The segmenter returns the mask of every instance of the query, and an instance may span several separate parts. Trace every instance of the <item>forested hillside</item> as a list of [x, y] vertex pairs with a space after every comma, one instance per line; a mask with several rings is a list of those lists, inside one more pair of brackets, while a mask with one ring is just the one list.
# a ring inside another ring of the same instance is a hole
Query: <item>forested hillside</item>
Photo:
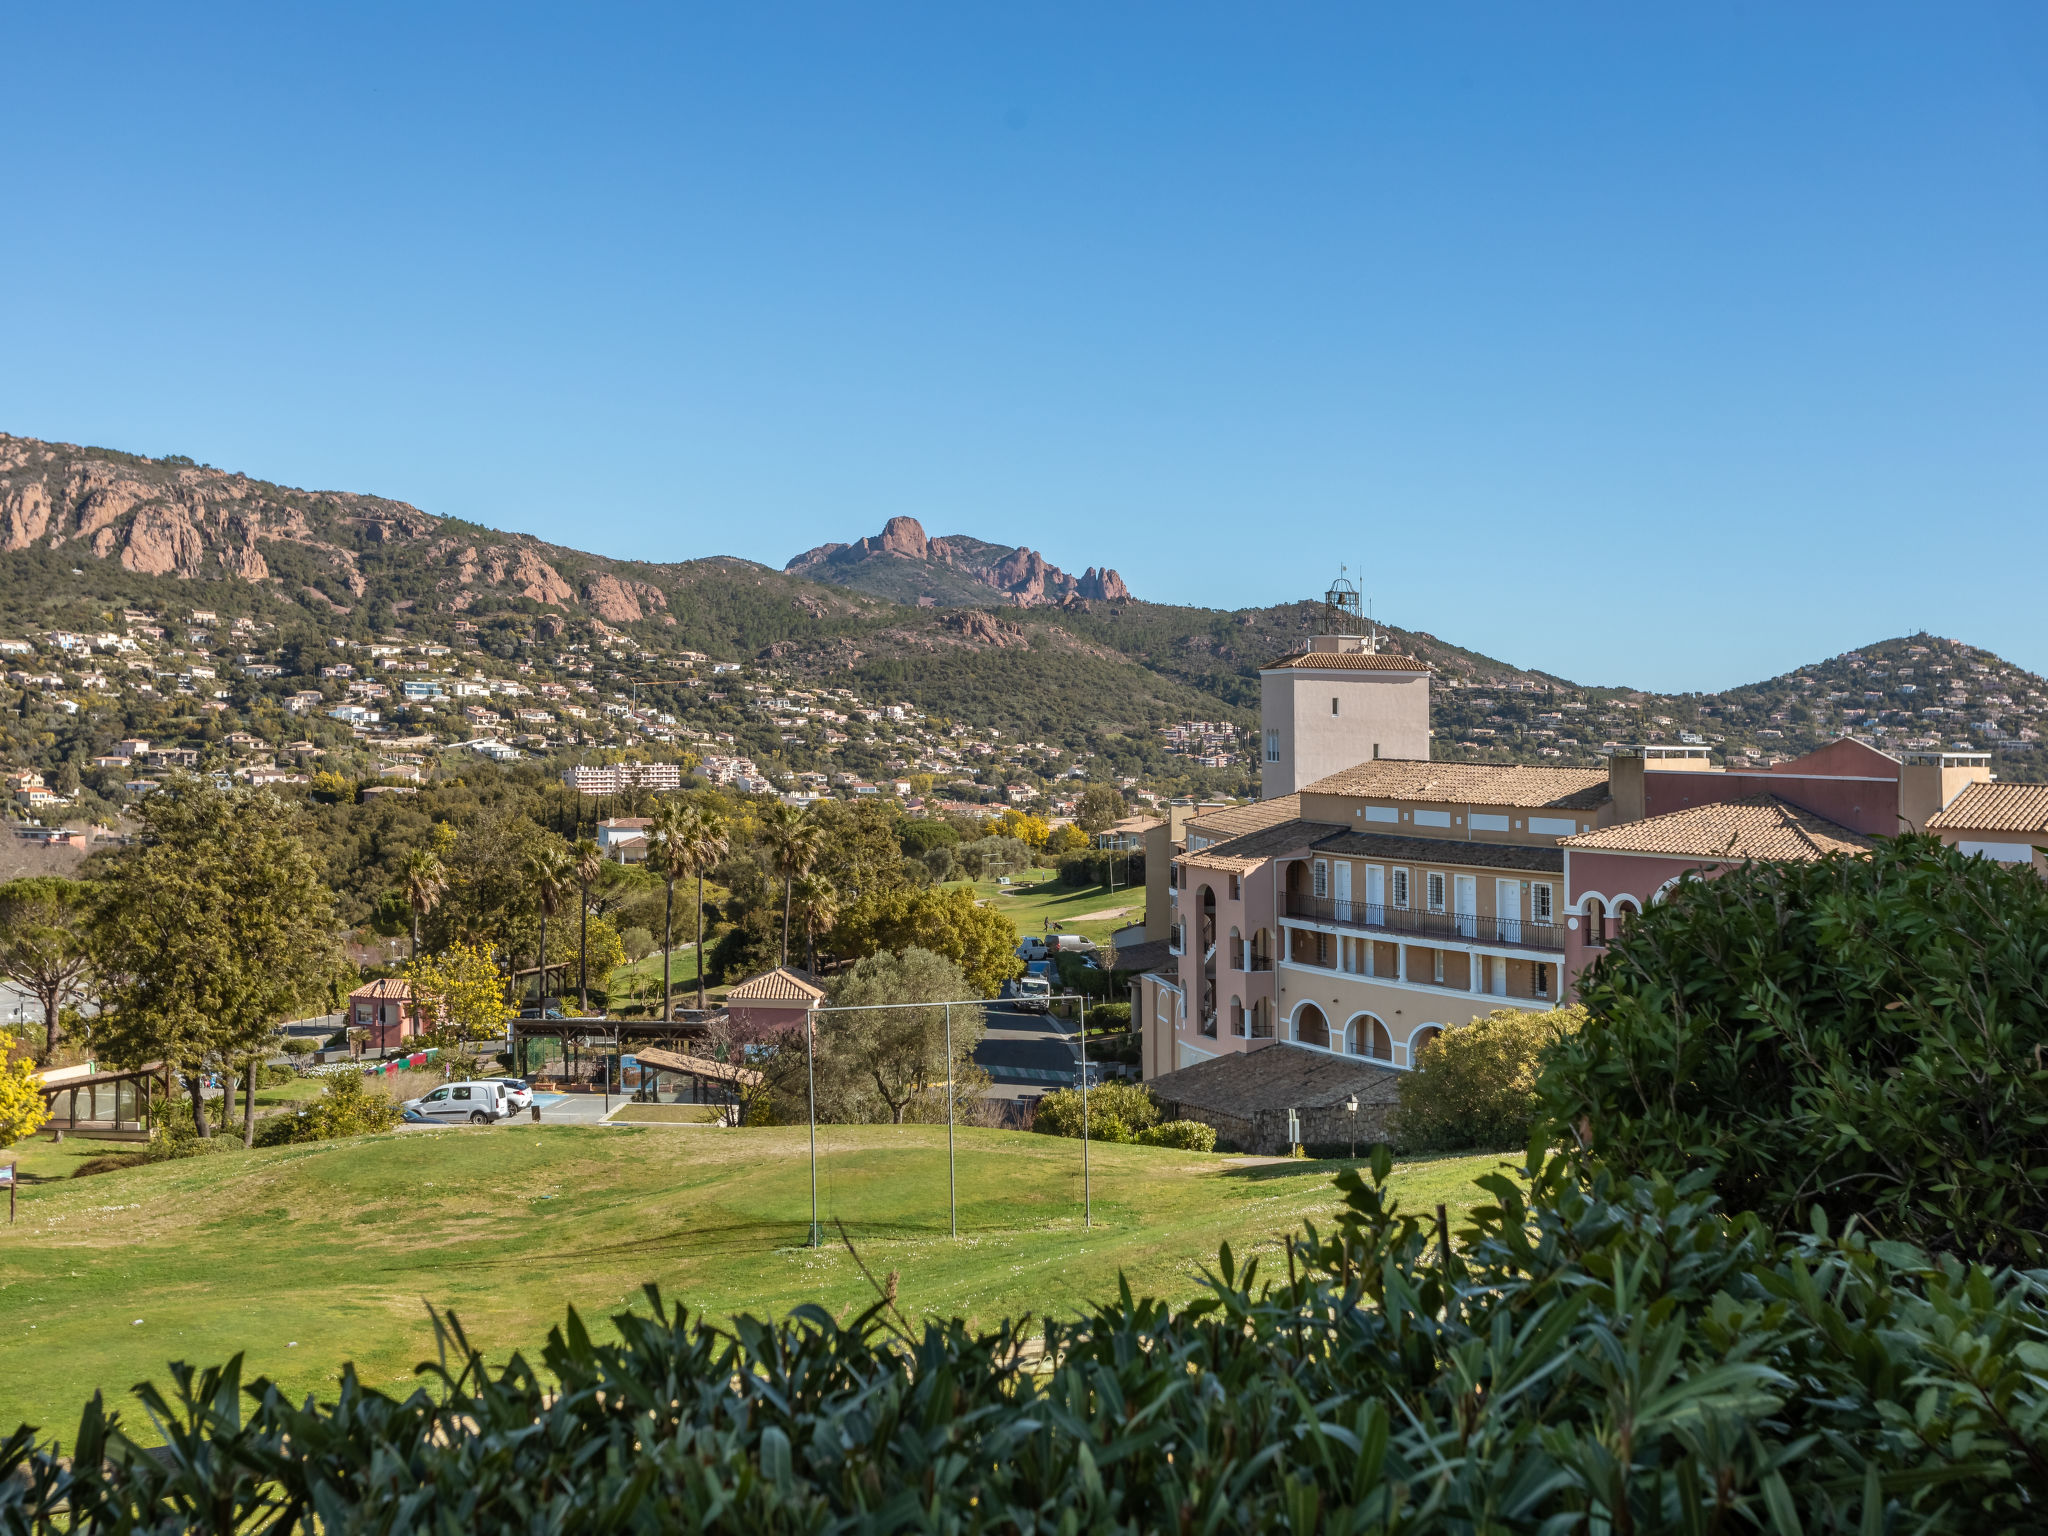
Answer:
[[[815, 726], [776, 729], [770, 712], [688, 680], [692, 656], [745, 665], [747, 679], [844, 690], [1000, 736], [1012, 752], [1043, 743], [1071, 769], [1146, 779], [1171, 792], [1250, 793], [1250, 761], [1204, 769], [1160, 749], [1160, 728], [1197, 719], [1247, 733], [1257, 721], [1259, 665], [1296, 647], [1323, 624], [1320, 602], [1224, 611], [1133, 600], [1112, 571], [1070, 577], [1032, 552], [961, 536], [930, 540], [906, 518], [856, 545], [823, 546], [791, 563], [835, 579], [823, 582], [720, 555], [671, 564], [617, 560], [446, 518], [383, 497], [289, 488], [191, 462], [0, 435], [0, 638], [33, 642], [12, 677], [9, 755], [24, 765], [83, 764], [121, 734], [193, 740], [255, 729], [262, 698], [305, 689], [339, 650], [395, 645], [483, 663], [561, 688], [573, 681], [653, 709], [787, 772], [823, 767], [829, 742]], [[1890, 640], [1720, 695], [1671, 695], [1578, 684], [1464, 649], [1424, 630], [1381, 625], [1384, 643], [1435, 668], [1434, 750], [1447, 759], [1593, 761], [1609, 743], [1697, 739], [1724, 762], [1793, 755], [1848, 730], [1900, 749], [1966, 742], [1995, 751], [2005, 777], [2042, 777], [2043, 679], [1962, 642], [1921, 636]], [[139, 622], [165, 636], [150, 656], [52, 670], [49, 636], [129, 633]], [[568, 718], [531, 733], [536, 751], [605, 746], [608, 736]], [[191, 689], [191, 663], [208, 658], [247, 679], [268, 670], [275, 685]], [[857, 773], [884, 774], [905, 754], [846, 746], [842, 759]], [[191, 631], [242, 634], [231, 659], [184, 642]], [[928, 577], [949, 582], [942, 602], [986, 606], [920, 606], [911, 588]], [[860, 590], [862, 582], [902, 591], [903, 603]], [[134, 689], [139, 671], [178, 682]]]

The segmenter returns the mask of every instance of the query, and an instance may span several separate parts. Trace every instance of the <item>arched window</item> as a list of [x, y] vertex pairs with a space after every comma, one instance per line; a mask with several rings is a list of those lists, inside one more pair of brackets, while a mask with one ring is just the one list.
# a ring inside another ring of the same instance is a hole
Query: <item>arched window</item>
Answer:
[[1442, 1027], [1431, 1024], [1415, 1031], [1410, 1040], [1410, 1066], [1422, 1066], [1425, 1047], [1442, 1035]]
[[1393, 1056], [1393, 1047], [1390, 1033], [1382, 1022], [1371, 1014], [1361, 1014], [1353, 1019], [1348, 1027], [1350, 1049], [1353, 1054], [1372, 1059], [1391, 1062]]
[[1250, 1037], [1256, 1039], [1270, 1039], [1274, 1037], [1274, 1005], [1270, 999], [1259, 999], [1254, 1003], [1250, 1012]]
[[1247, 1036], [1247, 1015], [1242, 1001], [1239, 997], [1233, 996], [1229, 1005], [1231, 1033], [1234, 1037], [1243, 1038]]
[[1585, 941], [1589, 947], [1603, 947], [1607, 940], [1607, 921], [1605, 907], [1600, 898], [1587, 898], [1584, 903]]
[[1326, 1017], [1315, 1004], [1303, 1004], [1295, 1016], [1295, 1039], [1299, 1043], [1328, 1049], [1329, 1044], [1329, 1029]]
[[1640, 914], [1640, 906], [1634, 898], [1622, 897], [1615, 900], [1612, 907], [1613, 933], [1618, 936], [1632, 919]]
[[1227, 964], [1229, 969], [1242, 972], [1245, 968], [1244, 942], [1237, 927], [1231, 927], [1228, 937]]

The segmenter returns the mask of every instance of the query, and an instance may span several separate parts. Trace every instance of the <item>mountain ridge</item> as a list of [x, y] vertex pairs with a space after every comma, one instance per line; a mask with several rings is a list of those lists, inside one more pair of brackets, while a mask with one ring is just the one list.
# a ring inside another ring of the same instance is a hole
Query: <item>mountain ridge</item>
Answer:
[[[206, 591], [197, 601], [368, 638], [399, 629], [446, 636], [459, 620], [486, 620], [533, 642], [580, 628], [605, 645], [734, 655], [794, 674], [884, 687], [958, 718], [1029, 722], [1037, 732], [1139, 731], [1178, 717], [1256, 721], [1260, 667], [1321, 627], [1322, 605], [1311, 601], [1227, 611], [1150, 603], [1131, 596], [1113, 570], [1067, 575], [1032, 552], [959, 535], [929, 537], [913, 519], [896, 519], [870, 539], [808, 551], [783, 570], [725, 555], [662, 563], [608, 558], [363, 493], [299, 490], [170, 456], [161, 459], [0, 434], [0, 623], [59, 629], [128, 600], [162, 601], [166, 582]], [[1383, 626], [1387, 642], [1430, 663], [1438, 674], [1436, 740], [1441, 755], [1589, 760], [1610, 741], [1697, 738], [1725, 758], [1791, 753], [1848, 730], [1909, 749], [1965, 741], [1994, 748], [2016, 777], [2048, 774], [2038, 738], [2048, 730], [2042, 679], [1962, 641], [1900, 636], [1715, 694], [1668, 695], [1622, 687], [1589, 687], [1462, 648], [1425, 630]], [[1016, 592], [986, 579], [1008, 560], [1025, 585]], [[946, 600], [904, 584], [951, 581]], [[903, 585], [901, 598], [870, 589]]]
[[1089, 601], [1128, 601], [1132, 596], [1116, 570], [1089, 566], [1080, 577], [1072, 576], [1027, 547], [999, 545], [967, 535], [928, 536], [917, 518], [891, 517], [880, 533], [849, 544], [827, 543], [796, 556], [783, 567], [785, 573], [862, 590], [919, 606], [981, 606], [995, 593], [1022, 607]]

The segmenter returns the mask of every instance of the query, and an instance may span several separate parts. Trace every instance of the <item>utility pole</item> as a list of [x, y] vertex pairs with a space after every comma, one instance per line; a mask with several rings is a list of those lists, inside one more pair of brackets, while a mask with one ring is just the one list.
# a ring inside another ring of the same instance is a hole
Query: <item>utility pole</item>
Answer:
[[814, 1024], [815, 1010], [806, 1008], [807, 1091], [809, 1115], [810, 1178], [811, 1188], [812, 1220], [809, 1246], [817, 1250], [821, 1245], [818, 1204], [814, 1051]]
[[1078, 997], [1078, 1012], [1080, 1032], [1080, 1066], [1083, 1112], [1084, 1196], [1084, 1229], [1092, 1229], [1092, 1200], [1088, 1113], [1088, 1073], [1086, 1049], [1086, 995], [1081, 993]]
[[950, 1017], [951, 1003], [945, 1004], [945, 1035], [947, 1074], [949, 1192], [949, 1204], [951, 1235], [957, 1241], [957, 1171], [955, 1158], [954, 1103], [954, 1082], [955, 1068]]

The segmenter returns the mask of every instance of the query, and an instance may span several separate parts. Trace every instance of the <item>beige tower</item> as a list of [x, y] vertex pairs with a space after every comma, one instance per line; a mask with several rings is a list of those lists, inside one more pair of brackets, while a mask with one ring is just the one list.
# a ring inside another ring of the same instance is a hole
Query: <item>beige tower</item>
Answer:
[[1429, 671], [1426, 663], [1383, 651], [1379, 638], [1362, 619], [1357, 588], [1341, 577], [1325, 597], [1324, 632], [1309, 639], [1306, 647], [1263, 667], [1259, 753], [1263, 798], [1289, 795], [1326, 776], [1375, 758], [1425, 760], [1429, 758]]

